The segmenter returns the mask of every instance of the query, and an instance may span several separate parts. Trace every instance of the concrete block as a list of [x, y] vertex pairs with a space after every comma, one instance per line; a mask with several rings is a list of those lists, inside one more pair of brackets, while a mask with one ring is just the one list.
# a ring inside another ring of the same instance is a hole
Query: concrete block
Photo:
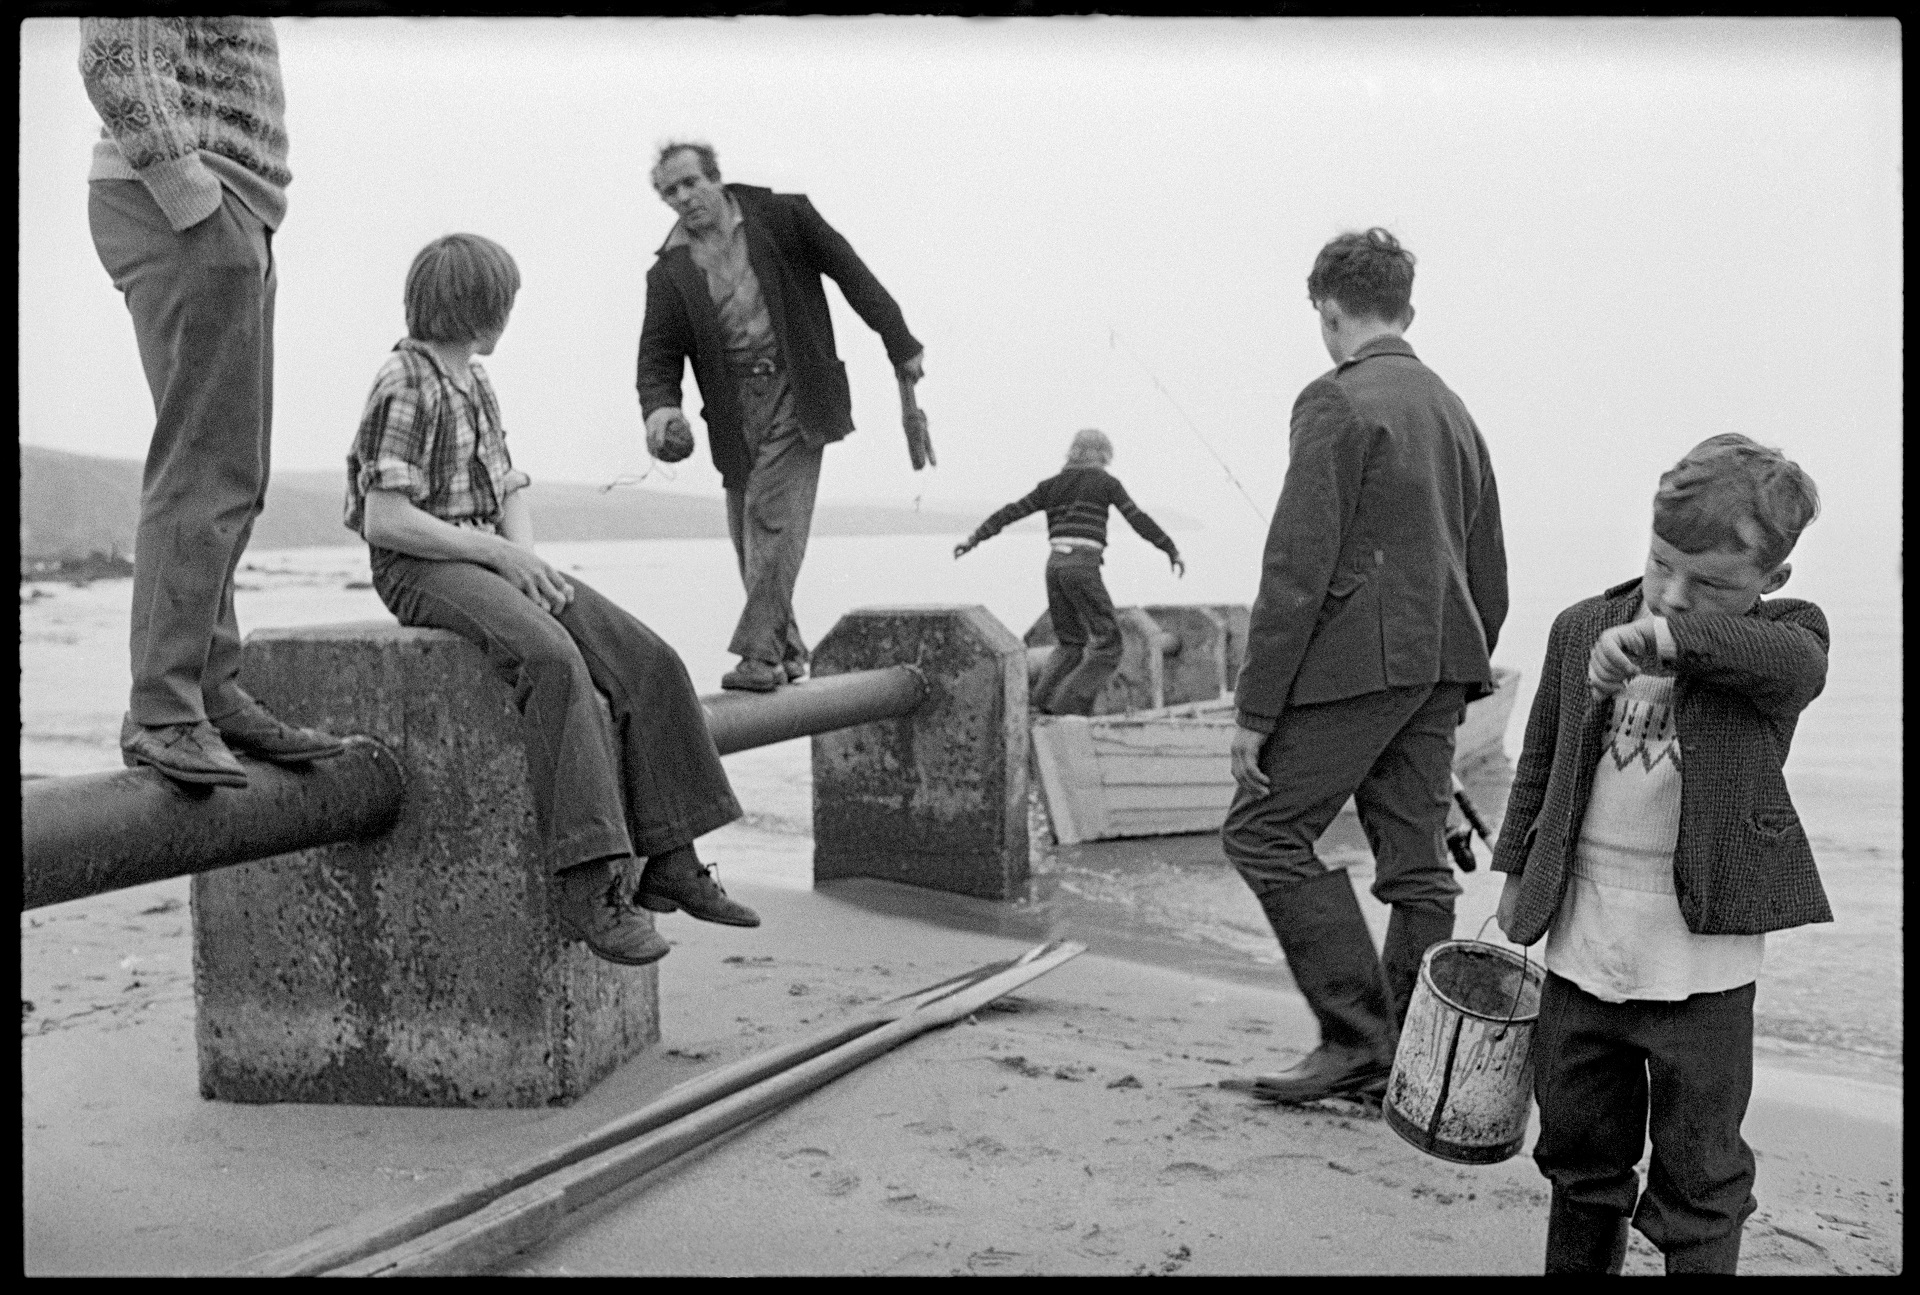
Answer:
[[1217, 699], [1225, 690], [1227, 675], [1227, 618], [1213, 607], [1198, 605], [1150, 605], [1143, 609], [1163, 632], [1175, 638], [1178, 649], [1163, 656], [1164, 705]]
[[1208, 609], [1224, 617], [1226, 631], [1224, 692], [1231, 694], [1237, 687], [1238, 676], [1245, 660], [1250, 619], [1250, 606], [1243, 604], [1211, 604]]
[[[1116, 608], [1116, 617], [1122, 636], [1122, 657], [1118, 668], [1096, 695], [1092, 713], [1098, 715], [1156, 708], [1165, 704], [1163, 649], [1167, 645], [1156, 622], [1139, 607]], [[1049, 613], [1044, 611], [1024, 637], [1027, 647], [1045, 647], [1058, 645]]]
[[1009, 630], [980, 606], [863, 607], [844, 616], [814, 649], [811, 671], [816, 678], [901, 663], [918, 665], [930, 686], [926, 702], [903, 718], [863, 724], [813, 736], [814, 880], [865, 876], [996, 900], [1026, 898], [1028, 881], [1028, 726], [1025, 651]]
[[217, 1100], [466, 1107], [523, 1107], [566, 1104], [658, 1037], [657, 969], [617, 967], [562, 939], [550, 906], [549, 866], [540, 845], [526, 769], [522, 723], [507, 686], [476, 647], [450, 633], [371, 623], [255, 632], [246, 642], [242, 681], [248, 691], [288, 721], [375, 736], [399, 754], [409, 784], [398, 825], [377, 840], [304, 850], [195, 877], [192, 892], [197, 1047], [202, 1094]]

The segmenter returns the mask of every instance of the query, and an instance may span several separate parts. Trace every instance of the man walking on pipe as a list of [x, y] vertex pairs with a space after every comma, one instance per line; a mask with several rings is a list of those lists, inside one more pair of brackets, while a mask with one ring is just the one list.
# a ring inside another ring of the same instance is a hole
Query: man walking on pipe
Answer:
[[729, 527], [747, 598], [729, 647], [741, 662], [721, 678], [723, 688], [765, 692], [806, 675], [809, 654], [793, 615], [792, 597], [805, 551], [825, 447], [853, 431], [846, 367], [838, 360], [822, 275], [833, 278], [856, 313], [879, 334], [903, 385], [921, 379], [924, 353], [894, 301], [842, 236], [802, 196], [741, 184], [723, 184], [715, 153], [707, 144], [674, 142], [661, 147], [651, 178], [658, 195], [680, 217], [647, 275], [646, 305], [637, 365], [637, 384], [650, 454], [669, 463], [689, 456], [694, 441], [681, 408], [684, 365], [690, 358], [700, 388], [712, 457], [725, 487]]
[[[1230, 755], [1237, 789], [1222, 830], [1223, 849], [1259, 899], [1321, 1030], [1320, 1044], [1299, 1066], [1253, 1080], [1254, 1094], [1282, 1102], [1383, 1093], [1423, 953], [1450, 936], [1458, 892], [1442, 840], [1449, 806], [1454, 731], [1466, 703], [1493, 691], [1489, 657], [1507, 610], [1506, 568], [1495, 479], [1485, 442], [1463, 404], [1417, 357], [1403, 335], [1412, 321], [1413, 257], [1386, 229], [1344, 234], [1321, 249], [1307, 282], [1334, 369], [1305, 387], [1293, 408], [1287, 473], [1268, 536], [1236, 698], [1238, 726]], [[1349, 880], [1316, 857], [1314, 843], [1351, 795], [1376, 860], [1375, 897], [1392, 906], [1383, 957], [1377, 955]]]

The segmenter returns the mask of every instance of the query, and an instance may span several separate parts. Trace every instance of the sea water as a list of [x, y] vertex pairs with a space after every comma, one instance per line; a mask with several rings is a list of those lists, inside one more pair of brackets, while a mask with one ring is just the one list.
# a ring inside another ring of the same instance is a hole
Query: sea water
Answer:
[[[1761, 1032], [1790, 1044], [1844, 1049], [1897, 1067], [1902, 1047], [1902, 640], [1896, 559], [1888, 552], [1880, 562], [1808, 562], [1784, 592], [1820, 602], [1833, 628], [1828, 688], [1803, 715], [1787, 767], [1788, 783], [1817, 854], [1837, 922], [1771, 935], [1757, 1012]], [[120, 767], [116, 737], [127, 699], [129, 580], [78, 585], [49, 583], [21, 586], [21, 764], [23, 774], [61, 775]], [[823, 537], [813, 539], [796, 595], [796, 612], [809, 642], [817, 641], [845, 611], [868, 604], [982, 604], [1018, 638], [1044, 610], [1045, 535], [1030, 526], [1009, 530], [957, 561], [951, 554], [958, 535]], [[680, 651], [700, 692], [712, 692], [733, 660], [726, 649], [741, 599], [735, 558], [727, 541], [696, 539], [542, 544], [547, 559], [633, 612]], [[1562, 607], [1637, 573], [1646, 541], [1630, 528], [1618, 534], [1556, 536], [1552, 544], [1510, 545], [1512, 604], [1494, 658], [1524, 675], [1506, 744], [1517, 757], [1549, 627]], [[1257, 588], [1263, 527], [1250, 516], [1210, 518], [1206, 529], [1175, 534], [1189, 569], [1176, 579], [1163, 556], [1114, 523], [1105, 576], [1115, 604], [1251, 603]], [[250, 552], [238, 574], [236, 607], [242, 630], [391, 618], [370, 588], [363, 547]], [[762, 829], [807, 832], [805, 741], [727, 759], [749, 814]]]

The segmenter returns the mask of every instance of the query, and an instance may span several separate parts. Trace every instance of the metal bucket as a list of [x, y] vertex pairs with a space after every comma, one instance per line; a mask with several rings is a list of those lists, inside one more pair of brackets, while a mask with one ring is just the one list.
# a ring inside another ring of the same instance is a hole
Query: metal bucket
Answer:
[[1476, 939], [1437, 943], [1425, 953], [1402, 1031], [1382, 1111], [1389, 1125], [1414, 1147], [1444, 1160], [1469, 1164], [1492, 1164], [1507, 1159], [1519, 1150], [1525, 1135], [1532, 1093], [1532, 1042], [1545, 971], [1520, 954]]

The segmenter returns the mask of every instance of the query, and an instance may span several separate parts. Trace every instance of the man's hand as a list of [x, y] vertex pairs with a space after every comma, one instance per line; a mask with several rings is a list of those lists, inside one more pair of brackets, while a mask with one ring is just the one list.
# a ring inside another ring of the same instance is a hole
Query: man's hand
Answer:
[[924, 376], [924, 362], [925, 352], [924, 347], [920, 352], [896, 367], [897, 374], [912, 382], [919, 382]]
[[1169, 556], [1171, 569], [1177, 577], [1184, 577], [1186, 567], [1182, 558], [1177, 554], [1173, 554]]
[[1521, 874], [1507, 873], [1498, 902], [1495, 918], [1496, 923], [1503, 933], [1512, 939], [1511, 931], [1521, 888]]
[[954, 556], [956, 560], [972, 550], [976, 545], [976, 541], [969, 539], [956, 545], [954, 549]]
[[1236, 725], [1231, 748], [1231, 769], [1234, 780], [1243, 790], [1263, 796], [1271, 791], [1270, 781], [1259, 767], [1260, 754], [1270, 735]]
[[1589, 657], [1589, 687], [1591, 699], [1598, 701], [1618, 693], [1627, 680], [1655, 668], [1659, 660], [1658, 637], [1653, 617], [1649, 617], [1603, 631], [1594, 645]]
[[677, 408], [668, 407], [655, 410], [646, 420], [646, 442], [649, 453], [657, 460], [668, 463], [680, 462], [690, 456], [695, 444], [691, 430], [681, 410]]
[[565, 577], [531, 550], [502, 538], [490, 564], [493, 570], [530, 599], [557, 617], [574, 598], [574, 589]]

